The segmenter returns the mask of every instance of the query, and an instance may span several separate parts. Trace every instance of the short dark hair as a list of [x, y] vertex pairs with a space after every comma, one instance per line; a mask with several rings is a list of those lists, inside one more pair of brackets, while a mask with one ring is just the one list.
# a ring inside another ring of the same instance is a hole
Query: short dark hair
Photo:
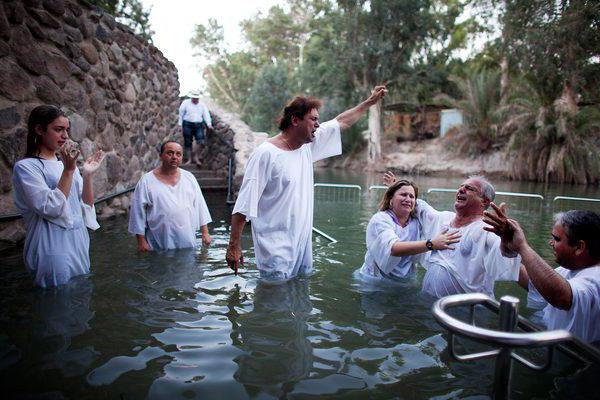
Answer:
[[307, 114], [313, 109], [319, 109], [323, 103], [317, 99], [312, 97], [308, 98], [307, 97], [297, 96], [287, 104], [285, 108], [283, 109], [283, 113], [279, 120], [279, 124], [278, 128], [282, 131], [290, 127], [292, 123], [292, 117], [295, 116], [302, 119]]
[[554, 219], [556, 223], [560, 223], [564, 229], [570, 246], [574, 246], [580, 240], [584, 241], [591, 257], [595, 259], [600, 259], [600, 215], [592, 211], [576, 210], [571, 210], [556, 214]]
[[59, 117], [67, 117], [64, 111], [58, 107], [53, 105], [41, 105], [36, 107], [30, 112], [28, 120], [28, 130], [26, 148], [25, 157], [37, 157], [39, 154], [39, 150], [38, 135], [35, 129], [39, 126], [42, 131], [46, 131], [49, 124]]
[[171, 139], [164, 141], [160, 146], [158, 150], [159, 150], [159, 154], [162, 155], [167, 144], [170, 143], [175, 143], [181, 146], [181, 145], [178, 141]]

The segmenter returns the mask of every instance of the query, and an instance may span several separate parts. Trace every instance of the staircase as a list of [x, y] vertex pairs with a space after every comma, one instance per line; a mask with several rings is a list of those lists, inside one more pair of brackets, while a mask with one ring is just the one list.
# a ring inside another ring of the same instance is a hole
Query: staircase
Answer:
[[203, 192], [210, 191], [227, 191], [227, 178], [226, 173], [209, 170], [205, 170], [199, 169], [196, 164], [192, 164], [188, 165], [181, 165], [181, 168], [193, 174], [197, 180]]

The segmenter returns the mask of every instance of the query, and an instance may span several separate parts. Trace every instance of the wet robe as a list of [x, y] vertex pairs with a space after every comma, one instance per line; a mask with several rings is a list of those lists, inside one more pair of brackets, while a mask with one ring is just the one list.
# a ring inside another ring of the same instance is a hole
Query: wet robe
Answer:
[[420, 240], [420, 228], [419, 223], [415, 218], [410, 218], [408, 224], [404, 227], [396, 223], [390, 213], [385, 211], [380, 211], [374, 215], [369, 222], [366, 233], [366, 240], [367, 250], [364, 263], [359, 272], [362, 278], [369, 281], [373, 280], [388, 279], [400, 279], [406, 277], [414, 271], [413, 264], [418, 259], [420, 255], [402, 256], [392, 256], [391, 251], [393, 244], [399, 241], [404, 242], [416, 241]]
[[567, 280], [572, 290], [572, 304], [570, 310], [561, 310], [549, 304], [539, 293], [531, 281], [529, 282], [528, 305], [534, 308], [542, 308], [542, 320], [549, 330], [565, 329], [587, 342], [600, 342], [600, 265], [577, 270], [571, 270], [561, 267], [556, 268], [555, 271]]
[[172, 186], [160, 181], [152, 171], [144, 174], [136, 186], [130, 209], [129, 232], [138, 235], [144, 235], [153, 250], [163, 250], [181, 248], [191, 248], [197, 246], [196, 233], [202, 226], [206, 225], [212, 221], [209, 211], [197, 180], [190, 172], [180, 169], [180, 178], [176, 185]]
[[454, 228], [450, 225], [456, 214], [452, 212], [435, 210], [424, 201], [419, 199], [417, 203], [417, 217], [420, 221], [424, 237], [430, 239], [436, 236], [448, 227], [450, 231], [459, 231], [461, 235], [460, 242], [453, 245], [456, 250], [434, 250], [425, 255], [424, 267], [428, 270], [423, 280], [423, 291], [437, 298], [459, 293], [473, 293], [477, 292], [486, 294], [493, 298], [495, 281], [518, 281], [521, 256], [511, 258], [503, 256], [500, 247], [500, 238], [496, 235], [482, 229], [485, 225], [481, 219], [460, 228]]
[[64, 168], [62, 161], [36, 158], [26, 158], [16, 163], [13, 170], [13, 193], [15, 205], [23, 216], [27, 231], [24, 246], [24, 258], [27, 269], [34, 277], [34, 284], [43, 287], [52, 287], [67, 283], [72, 277], [89, 273], [90, 268], [88, 228], [94, 230], [99, 227], [96, 219], [95, 208], [82, 202], [83, 180], [78, 170], [75, 169], [68, 199], [57, 186]]
[[243, 214], [251, 223], [256, 260], [261, 278], [266, 281], [284, 281], [300, 274], [310, 274], [312, 270], [312, 235], [313, 213], [313, 163], [322, 159], [341, 154], [342, 149], [339, 123], [335, 119], [322, 124], [315, 133], [314, 141], [292, 151], [283, 150], [268, 142], [263, 142], [254, 152], [248, 162], [238, 197], [233, 212]]

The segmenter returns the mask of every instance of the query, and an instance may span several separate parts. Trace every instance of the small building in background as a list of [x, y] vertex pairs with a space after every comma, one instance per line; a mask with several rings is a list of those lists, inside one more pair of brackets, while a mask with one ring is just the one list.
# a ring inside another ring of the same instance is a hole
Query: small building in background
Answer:
[[384, 107], [384, 136], [399, 141], [428, 139], [442, 136], [451, 128], [462, 124], [462, 114], [460, 110], [454, 109], [448, 109], [446, 106], [434, 104], [422, 104], [420, 105], [412, 103], [402, 102], [388, 105]]

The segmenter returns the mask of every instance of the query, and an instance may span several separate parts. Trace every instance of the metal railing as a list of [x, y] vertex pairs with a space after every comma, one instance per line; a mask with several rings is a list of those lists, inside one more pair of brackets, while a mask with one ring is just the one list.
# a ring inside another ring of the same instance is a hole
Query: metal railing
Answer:
[[[519, 300], [511, 296], [503, 296], [499, 303], [488, 296], [480, 293], [471, 293], [448, 296], [436, 301], [432, 308], [433, 315], [437, 322], [449, 331], [448, 349], [451, 356], [458, 361], [468, 361], [492, 357], [496, 357], [495, 374], [493, 387], [494, 399], [509, 399], [513, 360], [537, 371], [544, 371], [551, 367], [555, 347], [571, 357], [579, 361], [600, 363], [600, 350], [584, 342], [566, 330], [542, 331], [523, 317], [518, 315]], [[474, 326], [474, 309], [476, 305], [481, 305], [490, 310], [499, 314], [500, 326], [501, 331]], [[499, 347], [492, 350], [470, 354], [457, 354], [455, 347], [455, 338], [456, 334], [484, 344]], [[522, 348], [539, 348], [544, 347], [548, 348], [546, 361], [542, 364], [537, 364], [515, 353], [513, 349]], [[459, 306], [470, 306], [470, 322], [467, 323], [449, 315], [445, 310]], [[526, 332], [514, 332], [516, 328], [520, 328]]]
[[556, 196], [553, 198], [553, 202], [555, 202], [561, 200], [580, 201], [596, 202], [600, 202], [600, 199], [588, 198], [573, 197], [565, 196]]
[[233, 157], [230, 157], [228, 161], [227, 187], [227, 195], [226, 204], [231, 205], [235, 203], [233, 199]]
[[[94, 201], [94, 205], [96, 205], [103, 202], [108, 201], [116, 197], [129, 193], [135, 189], [135, 185], [128, 188], [103, 196], [99, 198]], [[22, 215], [19, 213], [13, 213], [15, 214], [0, 215], [0, 222], [6, 222], [22, 218]]]
[[[521, 197], [536, 198], [541, 200], [545, 200], [543, 196], [539, 194], [526, 193], [512, 192], [507, 192], [497, 191], [499, 192], [495, 192], [497, 196], [498, 195], [518, 197]], [[435, 188], [431, 188], [427, 190], [427, 194], [434, 192], [445, 192], [456, 193], [457, 189]]]

